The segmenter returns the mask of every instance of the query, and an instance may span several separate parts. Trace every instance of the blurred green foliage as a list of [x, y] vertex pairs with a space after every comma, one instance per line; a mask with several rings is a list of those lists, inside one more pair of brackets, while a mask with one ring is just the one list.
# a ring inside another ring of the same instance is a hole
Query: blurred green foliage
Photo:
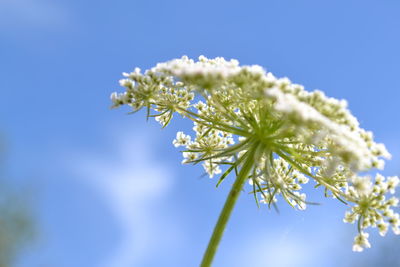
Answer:
[[4, 139], [0, 137], [0, 267], [10, 267], [15, 262], [25, 246], [33, 239], [34, 232], [32, 211], [30, 203], [27, 197], [28, 195], [25, 190], [16, 190], [16, 186], [12, 182], [5, 173], [4, 158], [6, 146]]
[[23, 197], [10, 191], [10, 187], [5, 186], [3, 182], [0, 182], [0, 254], [0, 267], [7, 267], [12, 266], [12, 264], [17, 257], [19, 253], [23, 248], [33, 237], [33, 230], [30, 212], [26, 202], [24, 201]]

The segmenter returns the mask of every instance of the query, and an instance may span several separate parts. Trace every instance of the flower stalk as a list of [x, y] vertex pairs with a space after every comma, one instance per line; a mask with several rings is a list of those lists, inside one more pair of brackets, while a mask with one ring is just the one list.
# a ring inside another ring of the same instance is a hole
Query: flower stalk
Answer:
[[207, 247], [202, 260], [201, 267], [210, 267], [213, 260], [224, 232], [227, 224], [232, 212], [236, 202], [251, 171], [254, 162], [252, 153], [250, 151], [246, 153], [244, 163], [229, 193], [223, 208], [213, 231], [213, 233]]

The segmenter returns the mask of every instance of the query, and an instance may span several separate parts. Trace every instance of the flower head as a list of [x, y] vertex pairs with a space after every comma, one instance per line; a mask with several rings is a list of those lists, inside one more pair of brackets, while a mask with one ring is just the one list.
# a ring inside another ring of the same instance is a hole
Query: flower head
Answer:
[[257, 202], [276, 205], [279, 197], [285, 200], [289, 205], [302, 210], [306, 208], [306, 197], [301, 188], [311, 180], [319, 187], [324, 188], [325, 194], [346, 203], [352, 203], [351, 209], [346, 212], [344, 221], [351, 223], [357, 222], [359, 234], [355, 238], [353, 251], [361, 251], [366, 247], [370, 247], [367, 233], [363, 231], [368, 227], [378, 227], [380, 234], [384, 235], [390, 225], [395, 233], [400, 233], [400, 216], [391, 209], [398, 205], [398, 199], [393, 197], [386, 201], [385, 195], [394, 193], [400, 181], [397, 177], [385, 178], [379, 174], [374, 179], [358, 175], [358, 171], [366, 171], [376, 168], [383, 168], [385, 159], [389, 159], [390, 155], [383, 144], [375, 143], [372, 133], [361, 128], [357, 120], [348, 109], [346, 101], [328, 97], [320, 90], [308, 92], [300, 85], [292, 83], [288, 78], [277, 78], [259, 66], [240, 66], [237, 60], [226, 61], [222, 58], [208, 59], [202, 55], [197, 62], [185, 56], [181, 58], [158, 64], [153, 68], [142, 73], [139, 68], [130, 73], [124, 73], [125, 78], [119, 82], [126, 90], [123, 94], [114, 93], [110, 96], [114, 107], [128, 104], [135, 112], [145, 107], [148, 117], [154, 117], [164, 127], [170, 123], [174, 115], [178, 114], [192, 121], [194, 133], [192, 137], [179, 131], [173, 145], [184, 147], [183, 156], [183, 163], [201, 163], [210, 177], [221, 174], [218, 185], [230, 174], [244, 168], [249, 173], [248, 180], [252, 188], [252, 192]]

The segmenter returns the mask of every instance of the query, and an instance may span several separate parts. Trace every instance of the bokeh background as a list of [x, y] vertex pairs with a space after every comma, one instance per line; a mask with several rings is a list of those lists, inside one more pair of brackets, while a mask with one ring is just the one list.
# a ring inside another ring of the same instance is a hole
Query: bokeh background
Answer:
[[[236, 58], [243, 64], [259, 64], [279, 77], [286, 76], [310, 90], [322, 89], [330, 96], [347, 99], [353, 112], [360, 120], [362, 127], [374, 131], [377, 141], [385, 143], [393, 156], [383, 174], [400, 175], [400, 111], [400, 2], [396, 0], [337, 0], [333, 1], [303, 0], [150, 1], [126, 0], [103, 1], [53, 0], [0, 0], [0, 80], [1, 184], [0, 226], [8, 239], [0, 245], [8, 249], [0, 262], [0, 266], [37, 267], [65, 267], [198, 266], [212, 230], [233, 179], [228, 179], [216, 190], [216, 179], [202, 178], [202, 167], [181, 165], [181, 153], [171, 145], [177, 130], [191, 131], [191, 122], [179, 119], [163, 130], [154, 120], [146, 123], [144, 114], [127, 115], [128, 109], [110, 110], [109, 93], [121, 89], [118, 84], [122, 72], [132, 71], [134, 67], [149, 68], [159, 62], [186, 55], [194, 58], [198, 56]], [[352, 253], [351, 248], [356, 226], [342, 223], [346, 207], [337, 201], [322, 198], [322, 191], [309, 190], [308, 199], [322, 204], [297, 212], [281, 202], [279, 214], [265, 207], [257, 208], [251, 195], [243, 193], [233, 214], [215, 261], [215, 266], [301, 266], [400, 266], [400, 241], [390, 232], [385, 239], [372, 230], [371, 237], [372, 248], [362, 253]]]

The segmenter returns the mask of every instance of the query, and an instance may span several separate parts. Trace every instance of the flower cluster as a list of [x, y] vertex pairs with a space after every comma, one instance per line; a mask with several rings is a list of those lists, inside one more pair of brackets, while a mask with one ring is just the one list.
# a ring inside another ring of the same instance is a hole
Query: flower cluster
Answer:
[[399, 214], [394, 212], [392, 208], [397, 207], [399, 203], [399, 199], [393, 196], [387, 200], [385, 195], [388, 191], [391, 195], [395, 193], [395, 189], [399, 184], [400, 181], [398, 177], [389, 177], [386, 179], [381, 175], [377, 173], [374, 183], [367, 177], [362, 177], [356, 176], [352, 178], [352, 184], [346, 188], [346, 194], [351, 198], [355, 204], [351, 209], [352, 210], [346, 212], [345, 217], [343, 221], [349, 223], [354, 223], [357, 219], [358, 223], [359, 234], [355, 238], [353, 248], [354, 251], [362, 251], [364, 247], [370, 247], [368, 240], [368, 233], [363, 232], [366, 227], [377, 227], [381, 236], [387, 235], [386, 234], [390, 225], [395, 234], [400, 234], [400, 221]]
[[325, 196], [331, 196], [351, 206], [351, 210], [346, 213], [344, 221], [351, 223], [357, 221], [359, 234], [355, 238], [353, 251], [361, 251], [365, 247], [369, 247], [367, 227], [377, 227], [381, 235], [385, 234], [390, 224], [395, 234], [400, 234], [400, 217], [392, 208], [398, 206], [398, 199], [394, 197], [386, 199], [386, 194], [393, 194], [400, 180], [396, 177], [386, 178], [378, 174], [373, 181], [368, 177], [361, 177], [357, 173], [375, 168], [384, 169], [384, 159], [389, 159], [390, 155], [383, 144], [375, 143], [372, 133], [360, 128], [358, 121], [348, 110], [346, 101], [327, 97], [320, 91], [307, 92], [301, 85], [295, 84], [286, 78], [277, 78], [259, 66], [240, 66], [238, 61], [234, 60], [227, 61], [222, 58], [208, 59], [202, 56], [197, 61], [184, 57], [159, 64], [143, 73], [137, 68], [131, 73], [124, 73], [125, 78], [119, 82], [127, 90], [123, 93], [112, 93], [111, 98], [114, 108], [124, 104], [130, 106], [134, 112], [143, 108], [147, 109], [147, 117], [154, 117], [164, 127], [169, 124], [175, 113], [193, 121], [194, 137], [179, 131], [173, 143], [176, 147], [183, 146], [183, 163], [201, 163], [210, 177], [220, 173], [219, 184], [231, 173], [245, 178], [253, 188], [252, 192], [257, 202], [276, 205], [277, 197], [282, 197], [288, 204], [299, 209], [306, 209], [306, 196], [301, 190], [303, 185], [312, 180], [316, 183], [316, 187], [324, 188]]

